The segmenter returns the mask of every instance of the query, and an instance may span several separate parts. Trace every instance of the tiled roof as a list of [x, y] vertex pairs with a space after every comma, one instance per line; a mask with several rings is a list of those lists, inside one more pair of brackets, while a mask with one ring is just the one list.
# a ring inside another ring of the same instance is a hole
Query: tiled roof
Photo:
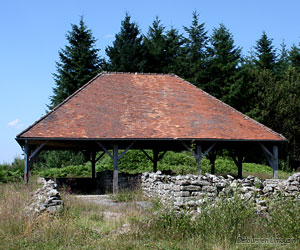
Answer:
[[252, 140], [259, 140], [284, 141], [284, 137], [261, 124], [253, 120], [182, 79], [174, 75], [152, 74], [112, 73], [102, 73], [88, 83], [47, 114], [34, 124], [17, 136], [17, 138], [69, 138], [81, 139], [181, 139]]

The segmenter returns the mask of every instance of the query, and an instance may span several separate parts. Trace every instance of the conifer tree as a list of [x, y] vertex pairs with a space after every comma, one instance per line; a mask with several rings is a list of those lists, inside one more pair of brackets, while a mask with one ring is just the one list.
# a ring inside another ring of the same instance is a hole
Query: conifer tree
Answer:
[[90, 29], [88, 29], [84, 22], [83, 17], [80, 18], [79, 26], [72, 24], [72, 30], [67, 33], [66, 37], [69, 44], [63, 49], [59, 50], [59, 57], [60, 61], [56, 63], [57, 73], [54, 74], [54, 78], [56, 85], [53, 89], [53, 95], [50, 97], [51, 103], [47, 106], [51, 109], [61, 102], [96, 75], [101, 69], [103, 62], [103, 60], [99, 58], [98, 53], [99, 49], [95, 49], [95, 40]]
[[137, 24], [131, 21], [130, 15], [126, 13], [125, 18], [121, 23], [121, 31], [115, 35], [115, 39], [112, 46], [108, 46], [106, 49], [106, 53], [109, 58], [108, 68], [110, 71], [131, 72], [143, 72], [146, 64], [144, 47], [142, 42], [143, 38], [141, 34]]
[[231, 85], [234, 83], [234, 78], [238, 70], [238, 65], [240, 61], [241, 57], [241, 48], [234, 46], [234, 40], [232, 35], [226, 27], [222, 24], [220, 24], [219, 28], [214, 28], [212, 35], [210, 38], [210, 46], [208, 49], [208, 53], [209, 55], [206, 72], [207, 72], [207, 80], [199, 85], [200, 87], [207, 91], [207, 92], [224, 101], [228, 102], [229, 98]]
[[291, 48], [291, 49], [288, 56], [291, 66], [293, 66], [299, 73], [300, 71], [300, 48], [295, 45], [294, 44]]
[[185, 64], [185, 68], [184, 77], [193, 83], [199, 85], [203, 80], [203, 76], [205, 69], [206, 50], [206, 48], [208, 41], [207, 31], [205, 29], [205, 23], [199, 23], [199, 15], [195, 10], [193, 13], [193, 18], [192, 23], [190, 27], [185, 27], [184, 25], [184, 29], [188, 36], [184, 41]]
[[256, 65], [261, 69], [263, 69], [274, 70], [274, 69], [276, 62], [276, 50], [272, 44], [272, 39], [268, 38], [267, 34], [264, 31], [261, 37], [256, 43], [255, 50], [255, 54], [257, 58], [256, 61]]
[[165, 27], [161, 24], [161, 20], [157, 17], [149, 28], [147, 35], [144, 39], [144, 43], [146, 52], [146, 59], [147, 59], [145, 71], [147, 72], [156, 73], [162, 73], [164, 72], [164, 68], [166, 65], [166, 60], [167, 44], [165, 31]]
[[183, 37], [176, 28], [171, 27], [171, 29], [166, 32], [166, 43], [165, 60], [165, 64], [163, 72], [166, 73], [172, 73], [180, 75], [180, 71], [182, 68], [182, 46], [184, 42]]
[[276, 75], [281, 78], [282, 77], [283, 77], [289, 66], [289, 52], [284, 41], [280, 44], [280, 52], [276, 65], [275, 70], [276, 68]]

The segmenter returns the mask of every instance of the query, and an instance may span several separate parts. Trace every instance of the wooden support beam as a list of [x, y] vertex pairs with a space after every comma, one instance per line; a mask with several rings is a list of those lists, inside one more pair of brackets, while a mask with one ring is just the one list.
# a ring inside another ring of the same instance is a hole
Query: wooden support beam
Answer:
[[196, 159], [197, 156], [193, 151], [185, 142], [181, 142], [186, 149], [190, 152], [191, 152], [191, 153]]
[[157, 170], [157, 164], [159, 160], [161, 160], [167, 151], [162, 152], [159, 156], [159, 151], [155, 149], [153, 149], [153, 159], [145, 150], [141, 149], [141, 150], [146, 156], [153, 164], [153, 171], [156, 172]]
[[47, 143], [47, 141], [38, 146], [32, 153], [31, 150], [29, 146], [27, 141], [26, 140], [24, 148], [25, 160], [24, 175], [24, 179], [25, 183], [28, 183], [30, 174], [31, 172], [32, 167], [34, 162], [41, 150]]
[[159, 159], [158, 154], [159, 154], [158, 150], [154, 149], [153, 150], [153, 172], [157, 172], [157, 167], [158, 157]]
[[201, 161], [203, 157], [204, 157], [213, 149], [216, 144], [216, 142], [211, 145], [204, 153], [202, 153], [202, 149], [200, 144], [197, 144], [196, 147], [196, 153], [194, 153], [192, 149], [184, 142], [182, 141], [183, 146], [190, 152], [191, 152], [194, 157], [195, 157], [198, 171], [200, 175], [202, 172]]
[[30, 152], [28, 144], [26, 143], [24, 147], [25, 159], [24, 175], [24, 180], [25, 184], [27, 184], [29, 179], [29, 175], [30, 163], [29, 159], [30, 157]]
[[211, 174], [215, 174], [215, 164], [216, 156], [217, 156], [216, 152], [210, 152], [207, 157], [209, 159], [211, 168]]
[[102, 154], [96, 158], [96, 164], [105, 154], [105, 152], [102, 152]]
[[201, 159], [202, 161], [202, 152], [201, 145], [197, 144], [199, 145], [196, 145], [196, 162], [199, 175], [202, 174]]
[[158, 160], [161, 160], [167, 151], [162, 152], [158, 157]]
[[232, 158], [238, 169], [238, 179], [242, 179], [243, 178], [242, 175], [242, 167], [243, 157], [240, 153], [237, 155], [237, 159], [236, 157], [232, 152], [230, 153]]
[[127, 151], [134, 145], [135, 141], [133, 141], [120, 155], [118, 158], [120, 160]]
[[118, 184], [118, 159], [119, 161], [118, 152], [118, 145], [113, 145], [113, 158], [114, 164], [113, 181], [113, 192], [114, 194], [118, 192], [119, 189]]
[[272, 152], [270, 152], [270, 151], [266, 146], [261, 143], [260, 144], [260, 145], [263, 151], [270, 166], [272, 167], [273, 171], [273, 178], [276, 179], [278, 178], [278, 147], [277, 145], [273, 145]]
[[96, 141], [97, 144], [102, 148], [104, 152], [108, 154], [113, 160], [114, 158], [114, 156], [104, 147], [105, 146], [100, 143], [101, 142]]
[[40, 151], [47, 143], [47, 141], [43, 143], [35, 149], [33, 153], [30, 155], [29, 159], [30, 161], [34, 161], [40, 152]]
[[95, 179], [96, 175], [95, 167], [96, 163], [96, 152], [94, 151], [92, 151], [91, 156], [92, 173], [92, 179]]
[[278, 147], [277, 145], [273, 145], [273, 177], [274, 179], [278, 179]]
[[153, 159], [152, 158], [145, 150], [141, 149], [141, 150], [146, 156], [149, 160], [153, 162]]
[[213, 149], [216, 144], [216, 142], [212, 144], [205, 152], [202, 156], [203, 157], [207, 156], [208, 153]]

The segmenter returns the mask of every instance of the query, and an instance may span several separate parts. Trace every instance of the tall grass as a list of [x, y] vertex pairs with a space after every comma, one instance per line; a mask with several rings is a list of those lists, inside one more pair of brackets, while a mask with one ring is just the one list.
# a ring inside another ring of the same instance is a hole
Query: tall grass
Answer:
[[[277, 245], [273, 244], [241, 245], [236, 243], [237, 236], [242, 236], [266, 238], [294, 238], [300, 236], [300, 203], [296, 200], [290, 199], [279, 201], [271, 208], [269, 216], [258, 216], [250, 203], [245, 202], [238, 197], [219, 200], [213, 207], [211, 203], [203, 204], [201, 215], [195, 216], [187, 212], [175, 212], [165, 208], [162, 204], [155, 206], [155, 210], [149, 211], [140, 210], [134, 206], [128, 210], [113, 208], [107, 209], [101, 205], [88, 203], [71, 196], [63, 194], [65, 204], [63, 212], [54, 217], [42, 216], [35, 218], [28, 218], [24, 212], [24, 205], [30, 198], [33, 191], [38, 189], [32, 180], [26, 188], [22, 183], [0, 184], [0, 249], [228, 249], [279, 248], [288, 247], [292, 249], [299, 249], [300, 245]], [[107, 217], [106, 213], [112, 209], [121, 215], [117, 217]], [[138, 197], [135, 192], [130, 198]], [[125, 225], [128, 230], [123, 230]], [[133, 200], [128, 203], [132, 204]]]

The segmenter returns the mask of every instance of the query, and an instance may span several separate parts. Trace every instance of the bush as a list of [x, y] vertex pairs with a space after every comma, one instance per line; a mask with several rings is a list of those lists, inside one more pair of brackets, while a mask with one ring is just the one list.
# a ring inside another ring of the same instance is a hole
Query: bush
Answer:
[[20, 158], [16, 157], [15, 157], [14, 161], [10, 164], [1, 164], [0, 167], [0, 183], [6, 183], [6, 182], [22, 180], [24, 175], [24, 160]]

